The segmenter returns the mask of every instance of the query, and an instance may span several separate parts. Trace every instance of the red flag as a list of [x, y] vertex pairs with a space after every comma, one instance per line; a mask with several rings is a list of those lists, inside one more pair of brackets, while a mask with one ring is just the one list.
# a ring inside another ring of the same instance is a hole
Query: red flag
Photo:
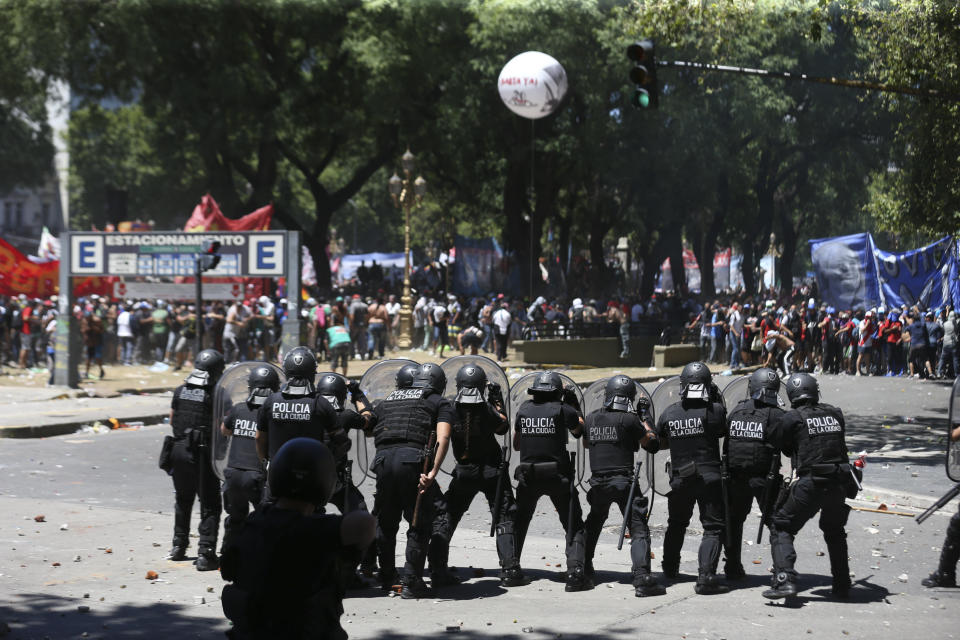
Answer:
[[31, 261], [13, 246], [0, 237], [0, 294], [9, 295], [15, 295], [24, 294], [31, 297], [46, 297], [58, 292], [59, 260], [38, 264]]
[[196, 206], [184, 227], [185, 231], [197, 232], [202, 231], [253, 231], [268, 230], [272, 219], [273, 205], [269, 204], [235, 220], [226, 218], [211, 195], [207, 194], [202, 197], [200, 204]]

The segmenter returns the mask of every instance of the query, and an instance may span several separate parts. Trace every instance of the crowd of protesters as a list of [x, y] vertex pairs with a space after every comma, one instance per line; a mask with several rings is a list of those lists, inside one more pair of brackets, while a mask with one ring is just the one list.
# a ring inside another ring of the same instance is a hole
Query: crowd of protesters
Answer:
[[[425, 291], [414, 295], [412, 313], [413, 349], [442, 356], [453, 353], [487, 353], [504, 363], [510, 342], [517, 339], [619, 337], [622, 358], [630, 357], [630, 336], [655, 336], [660, 343], [682, 342], [698, 344], [703, 361], [731, 369], [760, 363], [786, 373], [799, 370], [836, 374], [907, 376], [930, 378], [955, 377], [959, 371], [956, 315], [950, 308], [928, 309], [912, 307], [839, 310], [817, 300], [815, 286], [802, 285], [786, 297], [729, 292], [706, 301], [664, 293], [597, 300], [592, 298], [554, 299], [509, 297], [503, 294], [468, 297]], [[78, 299], [72, 311], [83, 343], [83, 374], [104, 376], [104, 364], [122, 366], [163, 363], [179, 371], [191, 361], [199, 321], [203, 323], [203, 346], [221, 350], [227, 362], [278, 359], [288, 300], [261, 296], [230, 302], [210, 301], [198, 313], [193, 304], [156, 300], [115, 300], [92, 295]], [[369, 296], [342, 290], [336, 295], [307, 299], [301, 308], [302, 339], [336, 370], [347, 375], [349, 360], [383, 358], [397, 347], [401, 306], [397, 295], [379, 291]], [[42, 300], [21, 296], [0, 298], [0, 365], [53, 369], [56, 342], [57, 296]]]

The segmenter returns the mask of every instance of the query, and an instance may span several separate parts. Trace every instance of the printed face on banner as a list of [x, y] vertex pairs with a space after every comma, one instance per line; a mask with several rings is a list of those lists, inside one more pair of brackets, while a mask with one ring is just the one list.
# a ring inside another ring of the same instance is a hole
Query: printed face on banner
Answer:
[[865, 284], [863, 276], [860, 256], [853, 249], [841, 242], [827, 242], [817, 247], [813, 252], [812, 259], [817, 268], [819, 285], [822, 297], [829, 303], [844, 308], [864, 307], [865, 293]]

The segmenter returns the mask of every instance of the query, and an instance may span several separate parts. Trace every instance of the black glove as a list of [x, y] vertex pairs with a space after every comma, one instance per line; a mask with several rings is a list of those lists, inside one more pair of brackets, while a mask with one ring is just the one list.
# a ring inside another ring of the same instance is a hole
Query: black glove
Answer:
[[638, 410], [642, 409], [647, 410], [650, 408], [651, 404], [648, 398], [641, 396], [636, 399], [636, 405]]
[[488, 383], [488, 401], [495, 406], [502, 409], [504, 406], [504, 400], [501, 388], [498, 383]]
[[349, 380], [347, 384], [347, 389], [351, 394], [352, 396], [357, 394], [360, 390], [360, 386], [358, 381], [354, 380]]
[[569, 387], [565, 387], [563, 391], [562, 399], [564, 403], [574, 408], [579, 412], [581, 411], [578, 397], [574, 389]]

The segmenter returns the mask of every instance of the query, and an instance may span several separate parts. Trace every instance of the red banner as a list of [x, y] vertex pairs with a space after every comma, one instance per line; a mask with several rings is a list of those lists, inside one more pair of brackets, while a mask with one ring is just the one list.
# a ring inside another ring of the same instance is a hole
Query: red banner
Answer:
[[272, 219], [273, 205], [269, 204], [236, 220], [232, 220], [225, 217], [215, 200], [207, 193], [202, 198], [200, 203], [196, 206], [184, 227], [184, 231], [253, 231], [268, 230]]
[[12, 245], [0, 238], [0, 294], [9, 295], [16, 295], [23, 294], [35, 298], [43, 298], [58, 293], [58, 273], [59, 261], [53, 261], [41, 264], [32, 262]]

